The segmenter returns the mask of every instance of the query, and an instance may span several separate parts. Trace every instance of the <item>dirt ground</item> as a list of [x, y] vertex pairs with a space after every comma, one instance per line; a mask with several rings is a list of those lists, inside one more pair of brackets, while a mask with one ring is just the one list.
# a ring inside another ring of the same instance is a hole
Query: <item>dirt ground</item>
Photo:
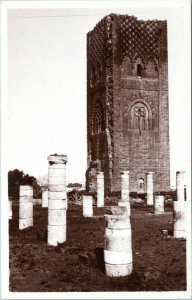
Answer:
[[[132, 205], [131, 214], [133, 262], [133, 273], [129, 276], [118, 278], [109, 278], [105, 274], [103, 255], [104, 239], [104, 217], [105, 209], [94, 207], [94, 217], [86, 218], [82, 217], [82, 206], [78, 205], [70, 204], [67, 213], [67, 242], [56, 247], [47, 246], [47, 218], [48, 212], [47, 208], [43, 208], [39, 205], [34, 206], [34, 227], [19, 231], [18, 226], [18, 203], [13, 206], [13, 219], [9, 221], [10, 259], [10, 291], [15, 292], [75, 292], [81, 291], [86, 292], [90, 291], [94, 292], [99, 291], [186, 291], [186, 242], [182, 239], [174, 239], [172, 236], [172, 223], [173, 219], [171, 207], [167, 207], [164, 215], [156, 217], [153, 213], [152, 208], [148, 208], [144, 205]], [[169, 236], [162, 235], [163, 229], [169, 229]]]

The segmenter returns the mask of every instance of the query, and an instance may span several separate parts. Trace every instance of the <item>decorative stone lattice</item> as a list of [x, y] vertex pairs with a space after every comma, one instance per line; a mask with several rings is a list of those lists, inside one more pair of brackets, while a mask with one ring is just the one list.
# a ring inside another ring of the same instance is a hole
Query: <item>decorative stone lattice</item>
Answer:
[[92, 32], [90, 43], [90, 46], [92, 50], [91, 53], [91, 67], [92, 79], [94, 79], [94, 77], [97, 77], [98, 73], [104, 65], [105, 64], [106, 52], [106, 19], [104, 18], [95, 26]]
[[145, 21], [139, 20], [133, 16], [123, 15], [119, 15], [120, 23], [120, 33], [121, 31], [120, 39], [122, 54], [121, 58], [129, 57], [130, 61], [134, 64], [138, 58], [141, 58], [144, 64], [145, 69], [146, 68], [148, 61], [151, 60], [155, 63], [157, 69], [158, 67], [159, 45], [159, 39], [163, 30], [165, 27], [165, 22], [156, 20], [150, 21], [151, 20]]
[[109, 155], [109, 177], [113, 178], [112, 177], [113, 167], [113, 118], [113, 57], [112, 36], [112, 22], [113, 16], [112, 15], [106, 17], [106, 52], [107, 50], [106, 57], [106, 102], [107, 118], [106, 123], [107, 121], [107, 128], [110, 136], [108, 139], [108, 148], [111, 149], [111, 155]]

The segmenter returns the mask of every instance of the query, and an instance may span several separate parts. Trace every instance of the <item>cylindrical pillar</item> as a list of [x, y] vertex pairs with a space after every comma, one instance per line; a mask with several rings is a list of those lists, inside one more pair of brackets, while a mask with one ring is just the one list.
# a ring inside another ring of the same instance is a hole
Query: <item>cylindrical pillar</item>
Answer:
[[174, 234], [173, 234], [175, 238], [186, 238], [186, 201], [173, 201], [173, 210], [174, 208], [173, 214], [174, 222], [173, 226], [174, 230], [173, 229]]
[[42, 190], [42, 207], [48, 207], [48, 190], [44, 190], [43, 192]]
[[83, 216], [86, 217], [92, 217], [93, 215], [93, 197], [89, 195], [84, 195], [83, 198]]
[[97, 207], [103, 207], [104, 205], [104, 176], [103, 172], [97, 172]]
[[31, 226], [33, 226], [33, 189], [31, 186], [25, 185], [20, 185], [20, 189], [19, 208], [19, 229], [21, 230]]
[[164, 214], [164, 196], [160, 195], [156, 195], [158, 196], [155, 196], [155, 204], [154, 208], [155, 208], [154, 212], [157, 216], [158, 215]]
[[67, 204], [66, 195], [66, 171], [67, 155], [49, 155], [48, 158], [48, 245], [55, 246], [66, 241], [66, 208]]
[[147, 205], [153, 205], [153, 172], [148, 172], [147, 175]]
[[176, 172], [176, 183], [177, 197], [177, 201], [183, 201], [185, 200], [184, 193], [184, 181], [185, 171], [180, 171]]
[[12, 201], [10, 200], [8, 201], [9, 207], [9, 219], [12, 219]]
[[122, 200], [118, 201], [118, 206], [123, 206], [127, 208], [127, 212], [129, 217], [130, 215], [130, 207], [129, 190], [129, 171], [123, 171], [119, 174], [121, 174], [121, 199]]
[[124, 201], [127, 202], [129, 201], [129, 171], [122, 171], [121, 174], [121, 201], [124, 202]]
[[131, 229], [130, 218], [126, 213], [121, 215], [105, 215], [106, 226], [105, 231], [105, 239], [104, 254], [105, 268], [107, 276], [114, 277], [120, 277], [129, 275], [132, 273], [133, 265], [132, 252], [131, 233]]

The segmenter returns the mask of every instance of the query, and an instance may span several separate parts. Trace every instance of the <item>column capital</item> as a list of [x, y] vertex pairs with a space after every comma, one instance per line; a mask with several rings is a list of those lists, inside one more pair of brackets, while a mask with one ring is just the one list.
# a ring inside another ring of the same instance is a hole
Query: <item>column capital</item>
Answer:
[[120, 174], [123, 175], [129, 175], [130, 171], [121, 171]]
[[66, 164], [68, 160], [68, 159], [67, 155], [62, 155], [52, 154], [54, 155], [50, 155], [46, 158], [48, 159], [49, 163], [58, 164]]
[[177, 170], [176, 175], [184, 175], [185, 173], [185, 171], [181, 170], [183, 171], [178, 171]]
[[104, 172], [100, 171], [99, 172], [98, 170], [97, 175], [102, 176], [104, 176]]

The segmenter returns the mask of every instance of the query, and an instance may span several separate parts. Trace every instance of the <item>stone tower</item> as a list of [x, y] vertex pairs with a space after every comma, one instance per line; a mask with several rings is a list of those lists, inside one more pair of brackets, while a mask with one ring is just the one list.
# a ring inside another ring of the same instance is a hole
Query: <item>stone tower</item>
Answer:
[[167, 21], [150, 20], [146, 21], [139, 20], [133, 16], [112, 14], [103, 18], [87, 35], [87, 130], [88, 152], [88, 168], [86, 174], [87, 190], [95, 191], [95, 177], [97, 171], [103, 171], [105, 179], [105, 190], [111, 192], [120, 190], [120, 171], [129, 170], [130, 174], [130, 191], [146, 192], [146, 172], [154, 172], [154, 191], [166, 191], [170, 189], [169, 130], [168, 101], [168, 78], [167, 43]]

